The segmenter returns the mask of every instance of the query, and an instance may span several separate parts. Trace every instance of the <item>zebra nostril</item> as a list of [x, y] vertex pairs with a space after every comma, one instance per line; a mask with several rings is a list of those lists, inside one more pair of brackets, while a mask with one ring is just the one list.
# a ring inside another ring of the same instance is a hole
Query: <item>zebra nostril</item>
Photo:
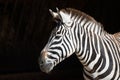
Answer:
[[44, 64], [44, 60], [40, 57], [39, 56], [38, 61], [39, 65], [42, 66]]
[[40, 60], [40, 65], [43, 65], [44, 63], [44, 61], [42, 60]]

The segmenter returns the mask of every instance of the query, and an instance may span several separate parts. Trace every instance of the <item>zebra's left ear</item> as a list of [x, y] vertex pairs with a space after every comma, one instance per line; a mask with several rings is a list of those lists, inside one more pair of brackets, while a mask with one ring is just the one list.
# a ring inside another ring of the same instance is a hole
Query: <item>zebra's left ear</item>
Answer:
[[53, 12], [50, 8], [49, 11], [50, 13], [55, 20], [56, 22], [61, 21], [62, 21], [62, 19], [59, 13], [59, 9], [57, 8], [56, 7], [57, 12]]

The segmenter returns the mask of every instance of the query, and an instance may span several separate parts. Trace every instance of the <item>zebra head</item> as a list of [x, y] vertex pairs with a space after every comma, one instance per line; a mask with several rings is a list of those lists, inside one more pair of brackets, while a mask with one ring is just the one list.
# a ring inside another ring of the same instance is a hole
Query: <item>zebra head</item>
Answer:
[[67, 13], [68, 12], [64, 9], [60, 10], [57, 9], [57, 12], [53, 12], [51, 9], [49, 10], [54, 19], [57, 23], [57, 25], [53, 30], [49, 39], [48, 42], [44, 48], [41, 52], [39, 60], [40, 67], [43, 72], [49, 73], [53, 68], [55, 66], [66, 58], [73, 54], [75, 52], [75, 48], [76, 44], [74, 40], [73, 30], [74, 30], [72, 26], [73, 26], [73, 21], [71, 19], [71, 14]]

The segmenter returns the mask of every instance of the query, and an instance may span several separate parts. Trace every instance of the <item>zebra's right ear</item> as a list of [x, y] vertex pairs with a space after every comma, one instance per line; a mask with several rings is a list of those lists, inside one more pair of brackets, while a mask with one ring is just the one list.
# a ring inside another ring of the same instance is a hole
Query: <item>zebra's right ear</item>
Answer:
[[58, 10], [57, 8], [57, 12], [53, 12], [50, 8], [49, 11], [52, 16], [55, 20], [57, 22], [62, 20], [59, 14]]

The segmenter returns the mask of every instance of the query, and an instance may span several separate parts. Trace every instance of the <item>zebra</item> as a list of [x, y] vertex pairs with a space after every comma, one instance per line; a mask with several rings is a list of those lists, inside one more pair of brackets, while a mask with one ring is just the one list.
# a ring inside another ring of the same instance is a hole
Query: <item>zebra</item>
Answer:
[[48, 41], [48, 42], [43, 49], [40, 54], [39, 61], [40, 68], [43, 72], [48, 73], [53, 70], [54, 67], [62, 61], [64, 60], [73, 54], [73, 53], [76, 54], [76, 55], [80, 62], [83, 66], [83, 76], [85, 80], [120, 80], [120, 32], [115, 34], [111, 34], [106, 31], [101, 23], [95, 20], [94, 18], [87, 14], [79, 10], [71, 8], [67, 8], [59, 10], [57, 7], [56, 12], [55, 12], [50, 9], [49, 10], [54, 19], [57, 24], [57, 25], [53, 30]]

